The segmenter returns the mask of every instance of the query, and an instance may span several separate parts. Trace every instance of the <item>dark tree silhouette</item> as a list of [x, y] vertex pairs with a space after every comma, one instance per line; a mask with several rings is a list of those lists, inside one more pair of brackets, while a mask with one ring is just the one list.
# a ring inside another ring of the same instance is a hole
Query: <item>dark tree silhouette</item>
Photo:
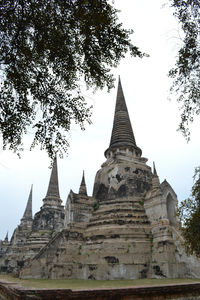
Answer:
[[170, 70], [169, 75], [173, 79], [173, 83], [171, 91], [177, 93], [177, 99], [180, 104], [181, 114], [181, 121], [179, 125], [179, 130], [183, 133], [185, 137], [189, 140], [190, 136], [189, 124], [193, 121], [194, 116], [200, 114], [200, 0], [170, 0], [171, 5], [175, 10], [174, 14], [177, 18], [182, 28], [184, 34], [184, 38], [182, 42], [182, 45], [178, 53], [175, 67]]
[[[195, 116], [200, 114], [200, 0], [170, 0], [171, 5], [175, 10], [174, 14], [178, 19], [183, 31], [184, 37], [182, 42], [182, 46], [179, 50], [175, 67], [169, 71], [169, 76], [174, 79], [171, 91], [176, 92], [178, 97], [177, 99], [180, 104], [181, 114], [181, 121], [179, 125], [179, 129], [189, 141], [190, 136], [190, 131], [189, 126]], [[191, 197], [181, 202], [181, 203], [178, 209], [178, 214], [182, 222], [182, 232], [185, 239], [185, 247], [188, 254], [195, 254], [200, 258], [200, 167], [195, 168], [194, 183], [192, 190]]]
[[114, 80], [111, 71], [111, 67], [116, 67], [127, 51], [133, 56], [143, 57], [144, 55], [139, 49], [130, 42], [130, 35], [133, 31], [123, 29], [122, 24], [118, 22], [117, 10], [105, 0], [0, 0], [0, 74], [1, 78], [0, 95], [0, 132], [3, 142], [3, 147], [18, 151], [23, 147], [23, 137], [30, 128], [34, 133], [34, 138], [31, 147], [39, 144], [42, 149], [46, 149], [51, 158], [57, 150], [61, 154], [68, 149], [68, 142], [65, 134], [70, 130], [72, 119], [84, 130], [85, 122], [90, 122], [91, 108], [87, 104], [81, 92], [80, 80], [84, 80], [88, 88], [102, 88], [106, 85], [108, 89], [113, 87]]
[[182, 232], [185, 239], [185, 247], [188, 254], [191, 254], [195, 253], [199, 258], [200, 256], [200, 169], [199, 167], [195, 169], [194, 182], [192, 189], [191, 197], [183, 201], [180, 205], [178, 209], [178, 214], [182, 222]]

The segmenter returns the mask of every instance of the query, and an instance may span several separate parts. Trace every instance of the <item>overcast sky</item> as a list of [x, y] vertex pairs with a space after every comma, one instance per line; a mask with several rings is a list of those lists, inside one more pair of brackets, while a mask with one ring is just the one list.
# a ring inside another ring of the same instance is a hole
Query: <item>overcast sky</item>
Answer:
[[[145, 0], [141, 1], [131, 0], [115, 0], [114, 5], [121, 10], [119, 16], [125, 27], [135, 29], [132, 37], [133, 43], [139, 46], [141, 50], [150, 54], [149, 58], [138, 59], [127, 57], [121, 61], [120, 65], [114, 72], [117, 79], [120, 74], [125, 97], [137, 144], [143, 150], [143, 156], [149, 159], [147, 164], [151, 166], [153, 161], [155, 161], [158, 174], [162, 182], [165, 178], [170, 183], [177, 194], [179, 201], [188, 197], [193, 183], [192, 178], [195, 166], [199, 165], [200, 144], [198, 130], [200, 124], [199, 120], [191, 127], [192, 133], [191, 140], [188, 145], [180, 132], [176, 132], [180, 118], [175, 96], [172, 100], [168, 100], [169, 95], [170, 81], [167, 76], [168, 71], [174, 64], [178, 48], [181, 43], [181, 30], [172, 14], [173, 10], [166, 6], [162, 7], [162, 0]], [[84, 168], [86, 180], [89, 195], [91, 195], [96, 172], [105, 160], [104, 151], [108, 148], [109, 144], [113, 120], [117, 87], [108, 94], [105, 89], [94, 94], [89, 90], [85, 94], [88, 102], [94, 106], [92, 120], [93, 124], [87, 127], [83, 133], [78, 127], [74, 126], [69, 135], [70, 146], [68, 156], [62, 160], [58, 159], [58, 166], [61, 198], [65, 204], [70, 189], [77, 193]], [[24, 212], [31, 185], [33, 183], [33, 212], [36, 213], [42, 205], [42, 200], [45, 196], [47, 191], [50, 173], [49, 166], [50, 162], [46, 153], [36, 150], [30, 152], [26, 149], [22, 154], [22, 159], [18, 159], [16, 155], [1, 148], [0, 155], [0, 184], [1, 188], [0, 199], [0, 239], [4, 239], [8, 230], [10, 239], [15, 227], [19, 224]], [[27, 139], [32, 139], [31, 133]]]

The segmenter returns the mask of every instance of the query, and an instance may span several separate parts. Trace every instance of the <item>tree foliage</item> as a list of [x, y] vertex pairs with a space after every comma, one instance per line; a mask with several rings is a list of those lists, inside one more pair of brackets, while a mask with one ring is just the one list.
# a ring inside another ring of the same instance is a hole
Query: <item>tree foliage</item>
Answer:
[[187, 199], [182, 202], [178, 209], [178, 214], [182, 222], [182, 232], [185, 239], [185, 244], [186, 250], [188, 254], [192, 254], [195, 253], [199, 258], [200, 256], [200, 167], [199, 167], [195, 169], [194, 181], [195, 180], [192, 190], [191, 197]]
[[185, 137], [189, 140], [190, 134], [189, 125], [193, 120], [194, 116], [200, 114], [200, 0], [170, 0], [171, 5], [175, 10], [174, 14], [178, 20], [181, 25], [184, 36], [181, 47], [179, 51], [175, 67], [170, 70], [169, 75], [173, 80], [173, 84], [171, 90], [172, 92], [176, 92], [178, 97], [177, 99], [180, 104], [181, 114], [181, 121], [179, 125], [179, 130], [183, 133]]
[[69, 146], [65, 135], [70, 129], [72, 119], [84, 129], [86, 121], [90, 123], [91, 109], [87, 104], [81, 92], [80, 80], [85, 81], [88, 88], [102, 88], [106, 85], [108, 89], [113, 87], [114, 80], [110, 71], [112, 67], [116, 67], [126, 52], [130, 51], [131, 55], [141, 57], [145, 56], [137, 47], [132, 45], [130, 38], [132, 31], [123, 29], [122, 24], [118, 22], [117, 11], [105, 0], [0, 0], [0, 74], [1, 78], [0, 89], [0, 131], [3, 142], [3, 147], [18, 151], [23, 147], [23, 137], [31, 127], [34, 133], [32, 147], [38, 144], [52, 157], [56, 151], [63, 153]]

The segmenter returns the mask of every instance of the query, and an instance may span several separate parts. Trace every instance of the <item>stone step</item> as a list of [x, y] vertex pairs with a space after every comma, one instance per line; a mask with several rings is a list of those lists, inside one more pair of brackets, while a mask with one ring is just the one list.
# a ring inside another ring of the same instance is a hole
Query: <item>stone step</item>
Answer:
[[125, 197], [113, 199], [100, 200], [99, 203], [99, 204], [103, 204], [118, 203], [128, 202], [131, 203], [139, 203], [140, 201], [143, 202], [142, 198], [140, 197], [136, 197], [135, 195], [134, 199], [132, 195], [131, 197]]
[[142, 220], [145, 219], [147, 220], [148, 219], [146, 215], [142, 214], [136, 214], [130, 213], [124, 214], [120, 212], [120, 214], [118, 213], [113, 213], [98, 215], [91, 217], [91, 218], [89, 223], [92, 223], [97, 221], [106, 220], [109, 218], [110, 219], [122, 219], [127, 218], [131, 219], [130, 218]]
[[149, 220], [146, 218], [141, 220], [137, 219], [129, 218], [111, 218], [102, 220], [91, 221], [87, 226], [87, 227], [98, 226], [104, 225], [107, 224], [115, 224], [122, 225], [135, 224], [139, 225], [150, 224]]
[[98, 210], [93, 213], [93, 217], [94, 216], [102, 214], [109, 214], [111, 212], [137, 212], [135, 213], [141, 212], [145, 214], [146, 214], [144, 208], [142, 207], [132, 207], [126, 206], [122, 205], [124, 206], [119, 206], [115, 205], [115, 206], [104, 207], [100, 207]]
[[98, 241], [100, 242], [105, 239], [114, 239], [119, 240], [117, 239], [122, 239], [122, 241], [133, 240], [137, 239], [140, 240], [149, 240], [151, 234], [150, 232], [150, 228], [148, 224], [146, 224], [142, 226], [136, 225], [133, 228], [133, 224], [130, 224], [129, 227], [126, 225], [109, 224], [105, 224], [100, 227], [89, 227], [86, 232], [85, 235], [87, 242], [90, 243], [90, 241]]

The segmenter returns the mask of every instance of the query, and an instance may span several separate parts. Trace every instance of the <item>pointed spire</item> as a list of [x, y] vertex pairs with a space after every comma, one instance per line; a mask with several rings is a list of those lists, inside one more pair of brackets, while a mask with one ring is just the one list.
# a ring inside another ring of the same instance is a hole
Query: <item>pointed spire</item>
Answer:
[[118, 88], [117, 95], [116, 104], [114, 117], [113, 126], [109, 148], [105, 151], [105, 157], [109, 150], [113, 150], [119, 148], [126, 148], [135, 149], [140, 156], [141, 156], [141, 149], [137, 147], [130, 120], [125, 100], [121, 84], [120, 76], [119, 78]]
[[160, 187], [160, 182], [158, 174], [157, 176], [156, 166], [155, 168], [155, 164], [153, 161], [153, 172], [152, 185], [152, 189], [159, 189]]
[[88, 196], [87, 195], [87, 190], [85, 182], [84, 170], [83, 172], [82, 179], [79, 190], [79, 194], [84, 195]]
[[31, 185], [31, 188], [27, 203], [24, 213], [22, 220], [29, 220], [31, 219], [32, 221], [32, 193], [33, 185]]
[[156, 172], [155, 162], [153, 162], [153, 173], [156, 177], [157, 175], [157, 170]]
[[58, 204], [62, 203], [61, 202], [59, 190], [58, 177], [57, 163], [57, 159], [56, 155], [53, 164], [50, 178], [49, 183], [49, 184], [46, 196], [43, 200], [45, 205], [46, 204], [47, 204], [51, 206], [52, 205], [50, 204], [55, 205], [55, 201]]
[[8, 242], [8, 230], [7, 233], [5, 237], [4, 242]]
[[53, 196], [59, 198], [60, 198], [58, 182], [58, 178], [57, 163], [57, 157], [55, 156], [51, 173], [49, 184], [46, 197], [51, 196], [49, 197]]

